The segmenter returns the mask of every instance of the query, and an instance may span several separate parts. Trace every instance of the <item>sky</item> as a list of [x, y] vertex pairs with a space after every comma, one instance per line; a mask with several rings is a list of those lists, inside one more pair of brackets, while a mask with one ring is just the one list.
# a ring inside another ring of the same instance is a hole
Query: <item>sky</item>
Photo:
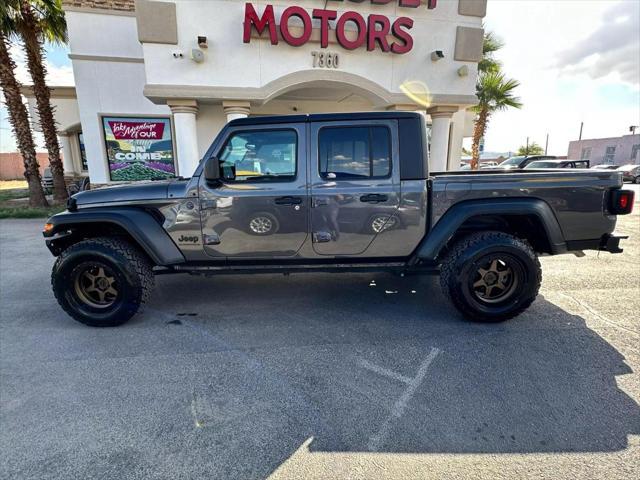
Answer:
[[[513, 109], [495, 114], [490, 120], [485, 142], [485, 151], [509, 152], [526, 143], [527, 137], [543, 146], [549, 133], [549, 154], [566, 155], [569, 142], [578, 138], [581, 122], [584, 122], [583, 138], [601, 138], [628, 134], [630, 125], [640, 125], [640, 0], [489, 0], [485, 27], [495, 33], [506, 45], [497, 55], [507, 76], [521, 82], [517, 93], [524, 105], [520, 110]], [[51, 85], [73, 85], [73, 75], [66, 48], [48, 46], [47, 51], [48, 78]], [[0, 151], [15, 151], [5, 108], [0, 105]], [[14, 47], [11, 52], [18, 65], [18, 78], [29, 83], [23, 56], [19, 48]], [[44, 144], [38, 135], [36, 141], [41, 149]]]
[[[70, 60], [68, 57], [68, 48], [65, 46], [60, 46], [46, 45], [47, 81], [50, 86], [67, 86], [74, 85], [74, 79]], [[0, 91], [0, 152], [16, 151], [16, 146], [8, 119], [8, 113], [4, 104], [4, 99]], [[10, 49], [10, 53], [16, 64], [16, 75], [19, 82], [27, 84], [32, 84], [30, 79], [26, 65], [25, 56], [22, 50], [19, 46], [14, 45]], [[42, 135], [36, 133], [34, 136], [37, 146], [37, 151], [44, 151], [45, 147]]]
[[522, 84], [516, 92], [525, 106], [521, 109], [497, 113], [491, 120], [485, 139], [485, 150], [503, 152], [515, 150], [526, 142], [527, 137], [544, 147], [547, 133], [549, 134], [549, 154], [566, 155], [569, 141], [579, 139], [580, 123], [584, 121], [583, 138], [614, 137], [629, 134], [629, 125], [640, 125], [640, 0], [489, 0], [485, 27], [501, 38], [505, 45], [497, 56], [507, 77], [517, 79]]

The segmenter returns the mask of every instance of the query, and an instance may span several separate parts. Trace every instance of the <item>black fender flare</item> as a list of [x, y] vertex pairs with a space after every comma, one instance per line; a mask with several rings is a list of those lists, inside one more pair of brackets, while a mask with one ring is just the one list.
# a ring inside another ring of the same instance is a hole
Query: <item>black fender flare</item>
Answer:
[[418, 259], [431, 261], [436, 260], [441, 251], [455, 234], [465, 221], [471, 218], [484, 215], [532, 215], [539, 219], [544, 229], [552, 254], [564, 253], [567, 249], [566, 243], [558, 221], [551, 207], [543, 200], [536, 198], [518, 198], [502, 199], [501, 198], [463, 201], [452, 206], [436, 223], [423, 240], [417, 250], [415, 255]]
[[55, 241], [56, 234], [84, 224], [113, 224], [125, 230], [144, 251], [156, 265], [171, 265], [185, 262], [185, 258], [168, 234], [154, 217], [143, 209], [130, 207], [106, 208], [99, 207], [79, 210], [72, 212], [67, 211], [53, 216], [48, 219], [47, 223], [53, 224], [53, 228], [46, 233], [47, 244], [51, 250], [50, 242]]

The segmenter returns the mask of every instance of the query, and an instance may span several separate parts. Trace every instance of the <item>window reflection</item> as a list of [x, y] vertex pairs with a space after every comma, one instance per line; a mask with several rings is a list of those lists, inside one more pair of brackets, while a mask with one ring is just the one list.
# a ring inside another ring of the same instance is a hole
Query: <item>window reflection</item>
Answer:
[[389, 176], [391, 171], [391, 147], [390, 134], [387, 127], [326, 127], [321, 129], [319, 135], [319, 164], [321, 178], [342, 179], [375, 178], [383, 178]]
[[235, 132], [227, 142], [219, 158], [221, 165], [222, 175], [225, 180], [241, 181], [290, 180], [296, 177], [297, 136], [294, 130], [282, 130], [260, 131]]

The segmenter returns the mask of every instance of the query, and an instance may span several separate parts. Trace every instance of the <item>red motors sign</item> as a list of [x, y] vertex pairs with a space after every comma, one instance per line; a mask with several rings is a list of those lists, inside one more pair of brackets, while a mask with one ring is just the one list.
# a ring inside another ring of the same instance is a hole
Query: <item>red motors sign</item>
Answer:
[[[337, 10], [313, 9], [311, 13], [299, 6], [288, 7], [282, 12], [279, 25], [276, 24], [273, 6], [268, 4], [259, 16], [252, 3], [245, 3], [245, 9], [243, 39], [244, 43], [250, 43], [252, 28], [260, 35], [267, 29], [272, 46], [278, 44], [278, 30], [283, 40], [289, 45], [300, 46], [308, 42], [313, 32], [312, 19], [320, 20], [320, 48], [327, 48], [329, 43], [330, 21], [335, 20], [335, 32], [338, 43], [347, 50], [353, 50], [366, 45], [368, 52], [378, 48], [384, 52], [390, 52], [401, 54], [409, 52], [413, 46], [413, 38], [408, 32], [413, 26], [413, 20], [408, 17], [399, 17], [392, 23], [386, 15], [370, 14], [366, 19], [360, 14], [354, 11], [348, 11], [338, 16]], [[421, 0], [370, 0], [372, 4], [383, 5], [398, 1], [400, 7], [415, 8], [421, 6]], [[297, 17], [303, 24], [302, 34], [293, 36], [289, 24], [290, 17]], [[427, 8], [432, 9], [436, 7], [437, 0], [427, 0]], [[354, 25], [355, 31], [347, 29], [347, 25]], [[361, 3], [365, 0], [350, 0], [356, 3]], [[353, 32], [356, 36], [346, 34], [347, 31]], [[388, 41], [388, 36], [393, 36], [392, 42]]]
[[163, 138], [164, 128], [164, 122], [144, 122], [122, 121], [109, 121], [108, 124], [116, 140], [160, 140]]

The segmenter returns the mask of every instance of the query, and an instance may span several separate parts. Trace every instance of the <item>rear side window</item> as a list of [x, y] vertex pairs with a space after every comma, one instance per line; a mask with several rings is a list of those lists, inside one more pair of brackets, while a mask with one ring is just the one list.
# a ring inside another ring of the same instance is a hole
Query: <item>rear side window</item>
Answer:
[[388, 178], [391, 173], [391, 140], [389, 128], [380, 126], [373, 126], [369, 127], [325, 127], [319, 130], [319, 168], [320, 176], [324, 179], [353, 179]]

